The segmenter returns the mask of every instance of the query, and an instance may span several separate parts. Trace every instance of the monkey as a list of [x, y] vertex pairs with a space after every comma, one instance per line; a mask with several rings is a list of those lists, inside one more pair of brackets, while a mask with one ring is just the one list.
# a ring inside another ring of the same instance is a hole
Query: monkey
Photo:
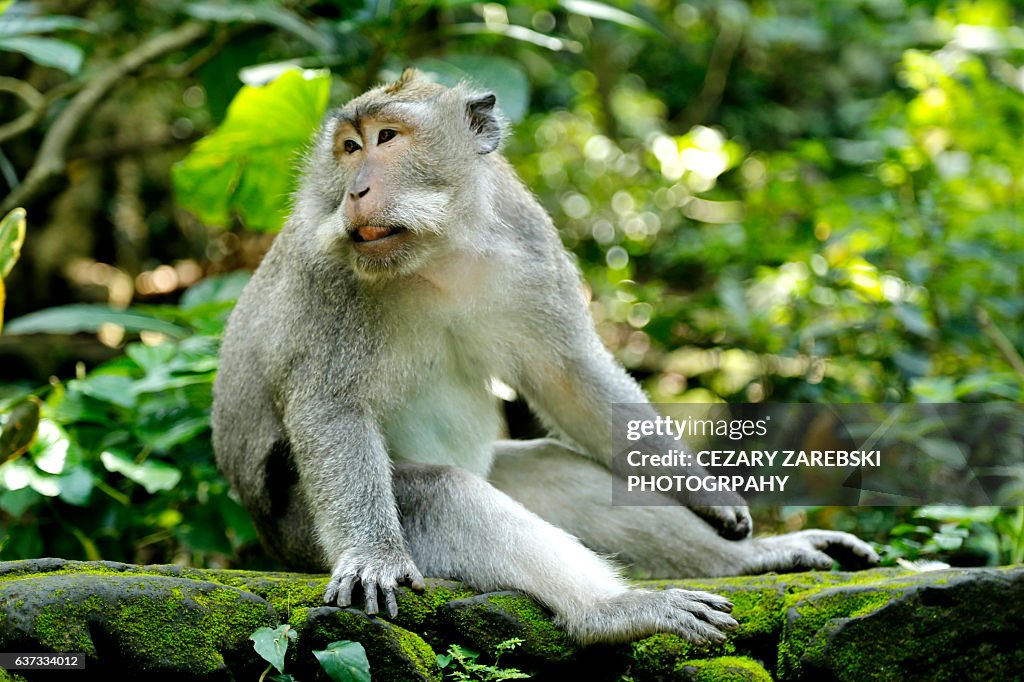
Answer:
[[[424, 590], [424, 576], [460, 579], [477, 590], [519, 589], [548, 608], [559, 625], [581, 644], [627, 641], [656, 633], [674, 633], [696, 643], [721, 642], [736, 625], [728, 599], [704, 591], [638, 589], [623, 579], [620, 562], [662, 577], [708, 577], [772, 571], [832, 568], [834, 556], [865, 565], [878, 560], [870, 546], [847, 533], [814, 530], [754, 539], [749, 512], [738, 494], [716, 499], [679, 498], [662, 507], [612, 506], [612, 404], [630, 404], [641, 414], [655, 416], [644, 392], [599, 340], [585, 299], [579, 270], [548, 215], [500, 151], [508, 127], [493, 95], [465, 83], [444, 87], [415, 70], [406, 70], [396, 81], [376, 87], [326, 115], [307, 152], [290, 216], [236, 303], [224, 333], [211, 413], [216, 462], [247, 508], [269, 553], [292, 570], [329, 571], [324, 602], [346, 608], [361, 589], [366, 613], [396, 615], [398, 584]], [[505, 440], [493, 380], [504, 382], [524, 396], [551, 435], [531, 441]]]

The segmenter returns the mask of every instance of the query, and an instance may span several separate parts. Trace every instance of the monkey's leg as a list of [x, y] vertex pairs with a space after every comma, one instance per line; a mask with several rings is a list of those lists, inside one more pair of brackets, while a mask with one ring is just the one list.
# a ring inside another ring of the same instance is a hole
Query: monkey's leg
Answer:
[[571, 533], [592, 549], [632, 565], [655, 577], [708, 577], [832, 568], [833, 556], [845, 565], [862, 566], [877, 563], [878, 557], [868, 544], [845, 532], [807, 530], [779, 536], [738, 540], [726, 540], [692, 511], [667, 499], [665, 507], [612, 506], [612, 473], [552, 438], [529, 441], [501, 441], [496, 444], [495, 460], [489, 478], [494, 485], [550, 523]]
[[728, 600], [710, 593], [679, 590], [648, 591], [629, 588], [611, 564], [590, 551], [565, 532], [549, 524], [477, 476], [454, 467], [402, 463], [395, 466], [394, 487], [406, 539], [416, 563], [425, 575], [458, 578], [480, 590], [515, 589], [529, 594], [555, 612], [556, 622], [581, 643], [625, 641], [660, 632], [676, 633], [693, 642], [722, 642], [725, 631], [736, 627]]

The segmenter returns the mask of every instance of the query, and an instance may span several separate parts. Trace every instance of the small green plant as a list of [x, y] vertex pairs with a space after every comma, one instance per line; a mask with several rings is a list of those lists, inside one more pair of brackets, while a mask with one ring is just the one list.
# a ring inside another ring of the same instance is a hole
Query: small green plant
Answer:
[[447, 655], [438, 655], [437, 660], [440, 667], [445, 673], [446, 678], [454, 680], [465, 681], [479, 680], [485, 682], [497, 682], [514, 679], [527, 679], [532, 676], [515, 668], [501, 668], [499, 664], [501, 655], [516, 648], [522, 644], [524, 640], [517, 638], [511, 638], [496, 645], [494, 651], [494, 663], [489, 665], [476, 662], [481, 653], [455, 644], [449, 646]]
[[334, 682], [370, 682], [371, 679], [368, 660], [363, 646], [358, 642], [346, 640], [330, 643], [325, 650], [316, 650], [312, 652], [330, 679]]
[[292, 682], [293, 678], [289, 675], [284, 675], [284, 660], [289, 641], [297, 638], [298, 634], [290, 624], [283, 624], [276, 628], [260, 627], [250, 636], [255, 650], [269, 664], [260, 677], [260, 682], [264, 682], [272, 668], [276, 668], [281, 675], [270, 677], [277, 682]]
[[[343, 640], [328, 644], [324, 650], [316, 650], [312, 652], [332, 682], [371, 682], [369, 663], [363, 646], [358, 642]], [[269, 664], [260, 677], [258, 682], [263, 682], [268, 679], [274, 682], [299, 682], [294, 676], [284, 673], [284, 663], [289, 641], [297, 639], [298, 634], [290, 624], [284, 624], [274, 628], [262, 627], [253, 632], [250, 638], [254, 643], [254, 650]], [[279, 674], [268, 677], [269, 672], [276, 668]]]

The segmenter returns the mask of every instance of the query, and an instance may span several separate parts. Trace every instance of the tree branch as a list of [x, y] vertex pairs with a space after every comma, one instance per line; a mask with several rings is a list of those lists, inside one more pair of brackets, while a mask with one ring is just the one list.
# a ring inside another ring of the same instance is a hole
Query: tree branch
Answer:
[[188, 22], [170, 32], [158, 35], [123, 55], [108, 68], [93, 78], [70, 102], [46, 133], [35, 161], [22, 183], [9, 194], [0, 205], [0, 213], [5, 213], [15, 207], [27, 203], [44, 189], [51, 182], [65, 173], [67, 164], [66, 151], [71, 139], [84, 120], [107, 94], [127, 75], [145, 64], [166, 54], [183, 48], [205, 35], [208, 29], [204, 23]]
[[741, 42], [744, 30], [743, 25], [720, 15], [720, 32], [713, 46], [701, 92], [691, 101], [690, 105], [676, 117], [675, 122], [679, 129], [685, 131], [698, 124], [703, 123], [720, 103], [723, 96], [732, 64]]
[[1013, 344], [1003, 331], [997, 327], [986, 310], [979, 305], [976, 309], [976, 318], [982, 331], [986, 335], [1013, 370], [1024, 379], [1024, 360]]
[[23, 101], [28, 109], [16, 119], [0, 126], [0, 143], [5, 141], [17, 135], [31, 127], [42, 118], [47, 102], [47, 98], [27, 82], [13, 78], [0, 76], [0, 91], [11, 93]]

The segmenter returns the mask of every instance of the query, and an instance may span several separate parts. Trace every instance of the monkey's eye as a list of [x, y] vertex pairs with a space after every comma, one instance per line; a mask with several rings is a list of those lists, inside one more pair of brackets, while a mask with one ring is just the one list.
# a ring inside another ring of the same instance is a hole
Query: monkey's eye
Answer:
[[392, 129], [382, 129], [379, 133], [377, 143], [379, 144], [383, 144], [393, 139], [396, 135], [396, 131]]
[[354, 140], [350, 139], [346, 139], [343, 146], [344, 150], [347, 154], [351, 154], [360, 149], [360, 147]]

